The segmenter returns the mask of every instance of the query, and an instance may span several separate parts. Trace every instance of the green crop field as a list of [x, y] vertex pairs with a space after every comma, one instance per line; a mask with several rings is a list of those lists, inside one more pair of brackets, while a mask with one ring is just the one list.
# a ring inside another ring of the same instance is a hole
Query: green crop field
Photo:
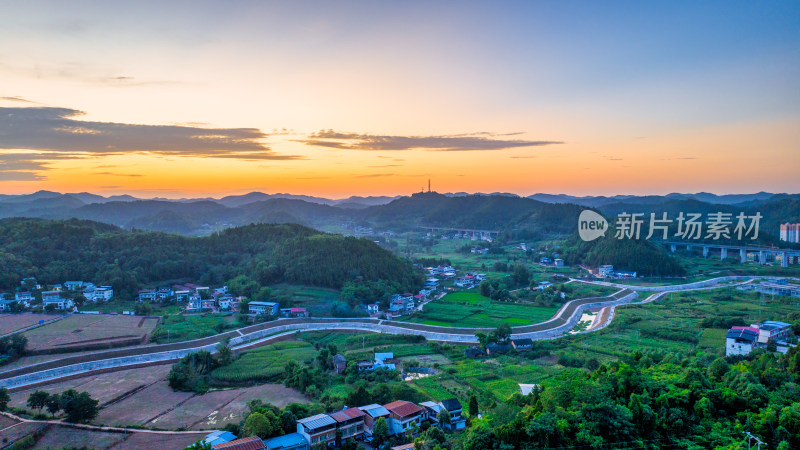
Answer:
[[412, 322], [431, 325], [461, 327], [495, 327], [503, 323], [515, 326], [541, 322], [551, 318], [558, 308], [526, 305], [527, 304], [494, 301], [475, 292], [456, 292], [447, 295], [441, 299], [432, 301], [426, 304], [421, 312], [416, 313], [407, 320]]
[[208, 314], [176, 315], [169, 315], [164, 317], [162, 323], [152, 334], [150, 340], [153, 342], [161, 343], [176, 342], [201, 338], [217, 334], [222, 330], [227, 330], [240, 326], [236, 321], [236, 317], [231, 314]]
[[287, 341], [277, 343], [246, 352], [229, 365], [215, 369], [211, 374], [214, 379], [224, 382], [238, 383], [245, 382], [267, 382], [274, 381], [280, 378], [284, 372], [284, 366], [289, 361], [303, 362], [314, 358], [318, 353], [313, 346], [306, 342]]

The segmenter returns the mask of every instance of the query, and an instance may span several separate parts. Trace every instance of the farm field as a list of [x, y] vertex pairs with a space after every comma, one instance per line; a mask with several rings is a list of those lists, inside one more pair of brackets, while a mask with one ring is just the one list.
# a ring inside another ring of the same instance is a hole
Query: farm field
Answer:
[[51, 351], [57, 352], [93, 348], [105, 348], [126, 345], [135, 345], [145, 342], [150, 334], [154, 330], [159, 319], [146, 317], [115, 315], [70, 315], [58, 321], [34, 329], [24, 333], [28, 340], [28, 350], [32, 352]]
[[[550, 341], [536, 341], [532, 352], [498, 356], [490, 359], [468, 359], [463, 356], [464, 346], [441, 345], [431, 362], [440, 364], [441, 374], [414, 380], [411, 384], [425, 394], [438, 399], [454, 396], [464, 401], [473, 393], [478, 393], [496, 401], [503, 401], [519, 390], [518, 383], [535, 384], [556, 375], [568, 367], [592, 367], [605, 361], [615, 360], [634, 351], [684, 354], [695, 350], [716, 355], [724, 355], [724, 337], [728, 327], [714, 327], [708, 322], [717, 319], [737, 318], [746, 323], [768, 320], [795, 320], [800, 317], [800, 299], [741, 292], [731, 288], [717, 290], [688, 292], [671, 294], [654, 303], [617, 309], [615, 321], [605, 329], [589, 333], [581, 333]], [[551, 356], [538, 356], [543, 352], [549, 352]], [[438, 358], [448, 358], [449, 364]]]
[[[279, 384], [266, 384], [248, 387], [212, 391], [203, 395], [186, 392], [175, 392], [167, 385], [166, 378], [170, 370], [171, 365], [159, 365], [85, 377], [53, 384], [38, 388], [49, 393], [59, 393], [69, 389], [88, 392], [102, 408], [94, 423], [98, 425], [125, 427], [130, 426], [142, 426], [161, 429], [193, 428], [198, 429], [216, 429], [233, 422], [238, 423], [247, 409], [246, 403], [256, 397], [280, 407], [292, 402], [305, 403], [309, 400], [298, 392]], [[11, 393], [10, 407], [27, 409], [26, 403], [30, 394], [37, 389], [28, 390]], [[311, 348], [309, 344], [301, 343], [306, 347]]]
[[161, 323], [153, 332], [150, 341], [157, 343], [171, 343], [202, 338], [210, 336], [235, 328], [245, 325], [238, 324], [234, 315], [230, 313], [216, 314], [207, 313], [203, 314], [190, 314], [186, 315], [182, 314], [170, 315], [164, 317]]
[[127, 393], [165, 379], [170, 369], [170, 365], [161, 365], [142, 368], [130, 369], [121, 371], [89, 376], [60, 382], [33, 389], [28, 389], [11, 393], [11, 400], [10, 405], [13, 407], [26, 408], [27, 397], [35, 390], [41, 390], [50, 393], [59, 393], [69, 389], [88, 392], [93, 398], [99, 400], [99, 405], [102, 406], [122, 396]]
[[279, 299], [284, 296], [291, 298], [291, 306], [296, 307], [305, 307], [313, 317], [330, 317], [331, 313], [331, 304], [340, 299], [339, 291], [331, 289], [284, 284], [279, 284], [272, 287], [274, 296]]
[[149, 422], [146, 426], [169, 429], [175, 429], [180, 428], [204, 430], [222, 428], [226, 424], [240, 422], [248, 409], [247, 402], [255, 398], [261, 399], [281, 408], [290, 403], [307, 403], [308, 399], [298, 392], [279, 384], [266, 384], [247, 388], [212, 391], [203, 395], [196, 395], [173, 410]]
[[0, 336], [34, 325], [42, 321], [49, 321], [60, 317], [62, 315], [48, 314], [20, 313], [18, 314], [0, 314]]
[[317, 351], [307, 342], [283, 341], [245, 352], [234, 362], [227, 366], [215, 369], [211, 374], [213, 378], [222, 382], [238, 383], [247, 382], [266, 382], [278, 380], [283, 375], [286, 362], [292, 360], [301, 362], [316, 357]]
[[455, 292], [447, 295], [440, 299], [429, 302], [423, 306], [423, 310], [411, 316], [407, 321], [430, 325], [461, 327], [495, 327], [504, 323], [514, 326], [524, 325], [546, 321], [552, 317], [559, 308], [551, 307], [533, 306], [524, 304], [494, 301], [475, 292]]
[[[126, 433], [105, 431], [80, 429], [53, 424], [31, 423], [23, 423], [4, 431], [2, 438], [8, 441], [2, 441], [12, 443], [30, 436], [35, 439], [35, 448], [49, 449], [64, 448], [129, 449], [156, 448], [170, 449], [175, 448], [182, 448], [192, 444], [205, 436], [206, 432], [171, 434], [159, 434], [131, 431]], [[2, 420], [8, 420], [12, 424], [17, 422], [15, 420], [2, 418], [0, 422], [0, 430], [9, 425]]]

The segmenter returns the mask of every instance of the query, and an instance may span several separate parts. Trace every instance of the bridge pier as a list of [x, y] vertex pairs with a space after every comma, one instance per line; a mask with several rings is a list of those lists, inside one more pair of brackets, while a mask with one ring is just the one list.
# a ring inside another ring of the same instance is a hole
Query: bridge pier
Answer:
[[677, 246], [674, 244], [670, 244], [670, 251], [674, 253], [677, 250]]
[[687, 252], [689, 252], [691, 250], [692, 246], [689, 244], [687, 244], [686, 247]]
[[767, 257], [766, 252], [762, 251], [759, 251], [759, 263], [763, 265], [765, 265], [767, 262]]
[[742, 263], [743, 264], [747, 262], [747, 253], [745, 249], [741, 247], [740, 252], [740, 263]]
[[781, 252], [780, 254], [781, 262], [781, 267], [788, 267], [788, 258], [785, 252]]
[[709, 253], [709, 247], [707, 246], [703, 246], [703, 257], [706, 258], [708, 257]]
[[721, 248], [720, 259], [721, 260], [725, 260], [727, 257], [727, 248], [723, 248], [725, 247]]

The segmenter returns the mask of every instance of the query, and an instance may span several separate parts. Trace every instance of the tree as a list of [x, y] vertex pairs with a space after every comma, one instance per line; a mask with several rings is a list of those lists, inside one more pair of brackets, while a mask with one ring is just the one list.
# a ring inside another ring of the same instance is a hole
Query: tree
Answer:
[[231, 349], [229, 345], [229, 341], [226, 339], [225, 341], [221, 342], [217, 345], [217, 350], [216, 361], [219, 366], [226, 366], [233, 362], [234, 356]]
[[244, 425], [243, 432], [248, 436], [257, 436], [263, 439], [269, 437], [272, 433], [272, 427], [265, 415], [259, 412], [256, 412], [249, 415], [246, 420]]
[[60, 398], [59, 394], [53, 394], [49, 396], [49, 397], [46, 403], [46, 407], [49, 413], [54, 417], [61, 409], [61, 405]]
[[482, 296], [486, 297], [490, 297], [491, 293], [491, 285], [490, 283], [486, 281], [482, 281], [479, 286], [479, 291]]
[[476, 417], [479, 413], [479, 407], [477, 399], [474, 395], [470, 397], [468, 406], [468, 410], [470, 417]]
[[35, 409], [40, 411], [46, 406], [50, 396], [48, 392], [37, 390], [30, 394], [28, 398], [27, 403], [28, 407]]
[[497, 340], [503, 343], [507, 342], [511, 335], [512, 330], [509, 324], [503, 323], [497, 327], [496, 332]]
[[204, 439], [194, 443], [193, 445], [185, 447], [185, 449], [183, 450], [211, 450], [214, 448], [213, 447], [210, 443], [206, 443]]
[[53, 313], [55, 311], [56, 307], [56, 305], [52, 303], [48, 303], [44, 308], [45, 312], [49, 313]]
[[381, 417], [375, 421], [373, 428], [373, 441], [376, 448], [380, 448], [383, 444], [387, 442], [389, 435], [389, 428], [385, 418]]
[[0, 387], [0, 411], [5, 411], [7, 408], [8, 404], [10, 400], [10, 397], [6, 388], [2, 387]]
[[530, 273], [526, 266], [522, 264], [515, 265], [512, 275], [512, 278], [517, 285], [527, 285], [530, 277]]
[[437, 414], [437, 419], [441, 425], [445, 425], [449, 426], [451, 423], [450, 419], [450, 415], [448, 411], [444, 409], [443, 409]]
[[96, 417], [99, 412], [98, 404], [98, 400], [92, 399], [90, 395], [86, 392], [78, 392], [73, 389], [69, 389], [60, 395], [59, 404], [67, 416], [65, 421], [73, 423], [82, 423], [90, 421]]

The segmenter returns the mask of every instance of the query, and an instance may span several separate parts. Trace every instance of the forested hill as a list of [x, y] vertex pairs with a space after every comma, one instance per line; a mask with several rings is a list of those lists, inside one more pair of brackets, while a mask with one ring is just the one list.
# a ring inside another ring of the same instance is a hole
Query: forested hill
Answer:
[[421, 285], [422, 277], [414, 271], [410, 263], [368, 240], [327, 234], [297, 224], [258, 224], [232, 228], [203, 237], [188, 237], [158, 232], [126, 231], [111, 225], [76, 219], [54, 221], [16, 218], [0, 220], [0, 289], [13, 289], [23, 277], [34, 276], [44, 283], [59, 283], [69, 280], [83, 280], [112, 285], [119, 294], [131, 294], [141, 286], [177, 280], [198, 282], [202, 284], [219, 285], [239, 275], [247, 275], [263, 285], [284, 282], [336, 288], [351, 280], [377, 281], [384, 280], [403, 290], [411, 290]]

